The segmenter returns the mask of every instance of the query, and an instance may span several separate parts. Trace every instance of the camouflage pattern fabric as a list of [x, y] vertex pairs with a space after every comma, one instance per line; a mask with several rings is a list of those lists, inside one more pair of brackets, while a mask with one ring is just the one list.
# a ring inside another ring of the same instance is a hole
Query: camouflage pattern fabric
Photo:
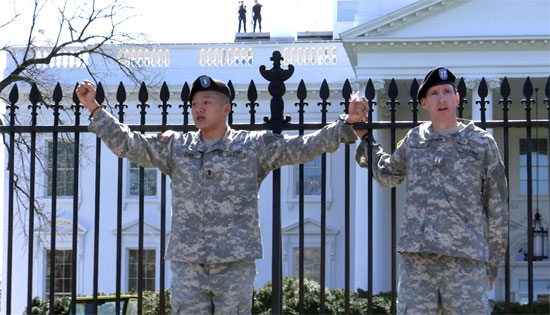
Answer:
[[172, 295], [171, 304], [172, 314], [250, 314], [252, 309], [253, 282], [256, 274], [255, 261], [243, 261], [228, 263], [206, 265], [202, 264], [172, 261], [170, 265], [172, 273]]
[[436, 254], [410, 253], [401, 253], [401, 259], [398, 293], [398, 314], [417, 314], [421, 315], [430, 314], [454, 314], [475, 315], [490, 314], [488, 302], [488, 268], [487, 263], [472, 259], [452, 257]]
[[146, 135], [131, 131], [126, 125], [119, 123], [111, 114], [101, 110], [89, 125], [89, 130], [95, 133], [117, 156], [126, 158], [144, 167], [157, 167], [171, 178], [172, 210], [172, 224], [166, 258], [174, 261], [213, 264], [262, 258], [262, 246], [257, 207], [258, 191], [261, 183], [270, 171], [287, 164], [305, 163], [326, 152], [334, 152], [341, 142], [354, 143], [357, 138], [351, 126], [344, 123], [343, 116], [336, 122], [306, 136], [286, 136], [263, 132], [236, 131], [228, 127], [222, 139], [208, 149], [200, 137], [200, 132], [176, 133], [168, 139], [160, 139], [156, 136]]
[[[429, 121], [409, 131], [393, 155], [386, 154], [379, 145], [370, 140], [373, 145], [373, 175], [381, 186], [392, 187], [400, 184], [406, 177], [407, 193], [398, 246], [398, 252], [432, 253], [455, 257], [461, 257], [490, 263], [490, 278], [497, 278], [498, 266], [502, 263], [507, 245], [507, 187], [504, 168], [496, 143], [491, 135], [468, 121], [461, 120], [466, 126], [458, 132], [444, 137], [436, 132]], [[368, 167], [367, 141], [362, 141], [356, 152], [356, 160], [361, 167]]]

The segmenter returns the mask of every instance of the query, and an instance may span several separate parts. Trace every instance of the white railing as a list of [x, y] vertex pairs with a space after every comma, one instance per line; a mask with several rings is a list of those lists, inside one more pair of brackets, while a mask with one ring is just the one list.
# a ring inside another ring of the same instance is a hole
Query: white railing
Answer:
[[200, 50], [199, 64], [204, 67], [221, 66], [252, 66], [254, 59], [254, 52], [253, 48], [210, 48], [206, 49], [204, 48]]
[[170, 64], [170, 59], [171, 53], [169, 49], [119, 49], [117, 55], [117, 60], [126, 66], [147, 67], [168, 67]]
[[305, 65], [336, 65], [338, 61], [337, 55], [338, 51], [336, 46], [327, 46], [323, 47], [317, 46], [313, 46], [311, 47], [298, 47], [284, 48], [283, 53], [284, 60], [284, 64]]

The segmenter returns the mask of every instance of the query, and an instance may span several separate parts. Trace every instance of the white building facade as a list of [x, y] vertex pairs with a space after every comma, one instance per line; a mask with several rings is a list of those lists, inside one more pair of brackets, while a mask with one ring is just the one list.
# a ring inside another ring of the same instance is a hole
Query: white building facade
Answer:
[[[459, 77], [465, 77], [469, 98], [464, 117], [479, 120], [479, 111], [470, 109], [476, 100], [477, 88], [482, 77], [488, 81], [490, 89], [487, 119], [502, 119], [499, 88], [505, 75], [510, 82], [514, 106], [509, 111], [510, 119], [522, 119], [524, 115], [520, 92], [525, 79], [528, 75], [543, 99], [544, 86], [550, 73], [550, 9], [548, 1], [478, 0], [367, 1], [335, 0], [334, 40], [295, 38], [291, 41], [251, 41], [217, 44], [179, 44], [142, 47], [109, 47], [117, 57], [127, 59], [143, 68], [149, 91], [147, 124], [160, 124], [160, 83], [166, 82], [170, 91], [168, 124], [179, 124], [183, 120], [180, 95], [183, 85], [204, 74], [232, 83], [236, 93], [233, 123], [246, 123], [250, 121], [247, 92], [252, 79], [258, 92], [256, 123], [270, 115], [268, 83], [257, 70], [261, 64], [271, 69], [270, 56], [277, 49], [285, 59], [282, 67], [293, 64], [296, 71], [286, 83], [285, 114], [298, 121], [296, 89], [302, 79], [308, 90], [305, 118], [308, 123], [321, 121], [319, 88], [325, 78], [330, 89], [327, 122], [334, 121], [343, 110], [341, 91], [346, 80], [363, 95], [367, 81], [372, 80], [376, 89], [378, 105], [372, 120], [389, 121], [387, 87], [394, 78], [399, 88], [400, 109], [397, 113], [397, 120], [410, 120], [408, 91], [413, 77], [420, 81], [428, 70], [439, 65], [447, 66]], [[59, 140], [58, 164], [57, 241], [60, 286], [62, 295], [71, 292], [70, 271], [72, 264], [77, 264], [77, 295], [93, 294], [94, 232], [99, 230], [99, 292], [115, 292], [117, 216], [116, 212], [118, 160], [105, 146], [101, 145], [100, 217], [98, 227], [95, 223], [95, 136], [82, 132], [78, 202], [78, 237], [77, 262], [71, 259], [73, 225], [72, 150], [74, 135], [69, 134]], [[526, 200], [524, 170], [524, 129], [510, 130], [510, 236], [512, 301], [525, 301], [527, 271], [522, 252], [527, 239]], [[326, 241], [326, 287], [341, 288], [345, 286], [344, 145], [339, 150], [327, 156]], [[352, 158], [350, 178], [351, 289], [367, 289], [367, 225], [367, 172], [352, 161], [355, 147], [351, 146]], [[122, 293], [136, 288], [136, 251], [138, 247], [138, 228], [137, 167], [124, 160], [122, 176]], [[162, 253], [160, 249], [161, 173], [146, 169], [144, 219], [145, 289], [159, 290]], [[373, 252], [374, 292], [391, 290], [391, 224], [389, 191], [374, 183]], [[297, 277], [298, 223], [297, 166], [286, 166], [281, 171], [282, 237], [283, 276]], [[319, 277], [320, 231], [319, 160], [306, 165], [305, 221], [306, 275], [315, 279]], [[12, 309], [18, 312], [26, 306], [29, 236], [28, 213], [17, 207], [20, 218], [15, 221], [13, 238]], [[272, 234], [272, 175], [266, 178], [259, 192], [259, 209], [265, 257], [257, 261], [256, 288], [271, 280]], [[112, 69], [100, 66], [89, 59], [106, 92], [106, 103], [116, 116], [116, 93], [119, 83], [123, 82], [128, 93], [125, 123], [139, 124], [138, 94], [139, 86]], [[48, 222], [36, 218], [33, 233], [34, 242], [32, 284], [33, 296], [45, 297], [48, 292], [50, 231]], [[87, 77], [85, 70], [72, 59], [53, 62], [48, 70], [63, 86], [65, 105], [70, 106], [71, 93], [75, 83]], [[51, 164], [37, 167], [35, 199], [48, 218], [51, 214]], [[548, 227], [550, 213], [548, 177], [537, 179], [536, 199], [544, 226]], [[550, 294], [550, 261], [535, 262], [536, 295]], [[537, 174], [548, 174], [547, 135], [546, 130], [540, 130]], [[51, 134], [37, 134], [37, 146], [45, 157], [51, 157]], [[20, 85], [19, 118], [26, 122], [29, 89]], [[492, 298], [504, 300], [504, 278], [501, 271]], [[405, 186], [397, 187], [397, 227], [404, 202]], [[2, 292], [6, 292], [6, 262], [7, 236], [4, 235]], [[389, 150], [389, 131], [377, 131], [377, 139]], [[22, 174], [28, 171], [29, 157], [22, 157], [16, 168]], [[8, 172], [4, 172], [4, 209], [8, 208]], [[51, 124], [51, 109], [41, 108], [41, 119]], [[168, 188], [167, 235], [170, 227], [170, 192]], [[536, 112], [540, 119], [546, 116], [541, 101]], [[167, 263], [165, 279], [167, 289], [170, 284], [170, 272]], [[73, 123], [70, 110], [62, 119], [69, 124]], [[502, 130], [494, 129], [495, 139], [502, 139]], [[4, 211], [4, 233], [7, 233], [7, 211]], [[419, 120], [428, 120], [427, 115], [420, 113]], [[399, 140], [407, 130], [398, 130]], [[82, 126], [87, 124], [86, 113], [82, 118]]]

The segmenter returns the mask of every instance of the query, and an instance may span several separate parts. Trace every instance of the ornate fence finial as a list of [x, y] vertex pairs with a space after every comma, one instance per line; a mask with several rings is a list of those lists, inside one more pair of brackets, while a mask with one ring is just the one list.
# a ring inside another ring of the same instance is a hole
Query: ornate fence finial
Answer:
[[234, 101], [236, 93], [232, 82], [233, 81], [229, 80], [227, 85], [230, 91], [230, 111], [228, 117], [228, 123], [231, 127], [233, 123], [233, 116], [234, 112], [233, 108], [237, 106], [237, 105]]
[[247, 94], [247, 98], [249, 102], [245, 104], [246, 107], [250, 107], [249, 114], [250, 112], [250, 124], [255, 124], [255, 116], [256, 110], [254, 109], [260, 105], [256, 102], [257, 98], [257, 90], [255, 84], [253, 80], [251, 80], [249, 85]]
[[273, 61], [273, 68], [267, 71], [265, 65], [260, 66], [260, 73], [266, 80], [270, 82], [268, 86], [268, 91], [272, 97], [270, 106], [271, 112], [271, 118], [263, 117], [266, 124], [270, 125], [274, 133], [281, 133], [284, 125], [290, 123], [290, 116], [283, 117], [284, 109], [284, 102], [282, 98], [286, 91], [284, 81], [291, 77], [294, 71], [294, 66], [290, 64], [287, 69], [282, 69], [280, 66], [283, 59], [279, 51], [274, 51], [270, 60]]
[[157, 105], [159, 106], [157, 107], [162, 109], [161, 116], [162, 114], [162, 125], [166, 125], [167, 123], [168, 108], [169, 108], [173, 107], [168, 103], [170, 95], [169, 89], [165, 81], [164, 81], [161, 88], [160, 93], [160, 97], [162, 104]]
[[182, 116], [183, 114], [183, 123], [184, 125], [188, 125], [188, 120], [189, 112], [190, 102], [189, 98], [190, 90], [189, 86], [187, 82], [185, 82], [183, 87], [181, 93], [180, 97], [183, 103], [178, 107], [183, 109]]
[[128, 107], [128, 106], [123, 103], [126, 101], [127, 95], [125, 88], [125, 87], [122, 81], [121, 80], [117, 89], [116, 97], [118, 104], [114, 106], [120, 111], [118, 111], [119, 120], [122, 124], [124, 121], [124, 109]]

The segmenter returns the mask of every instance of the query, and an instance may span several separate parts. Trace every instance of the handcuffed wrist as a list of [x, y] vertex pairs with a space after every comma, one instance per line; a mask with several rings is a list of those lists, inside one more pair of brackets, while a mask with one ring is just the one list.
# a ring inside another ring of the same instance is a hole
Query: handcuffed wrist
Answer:
[[90, 119], [94, 117], [94, 113], [103, 107], [99, 106], [98, 106], [92, 110], [90, 114]]

